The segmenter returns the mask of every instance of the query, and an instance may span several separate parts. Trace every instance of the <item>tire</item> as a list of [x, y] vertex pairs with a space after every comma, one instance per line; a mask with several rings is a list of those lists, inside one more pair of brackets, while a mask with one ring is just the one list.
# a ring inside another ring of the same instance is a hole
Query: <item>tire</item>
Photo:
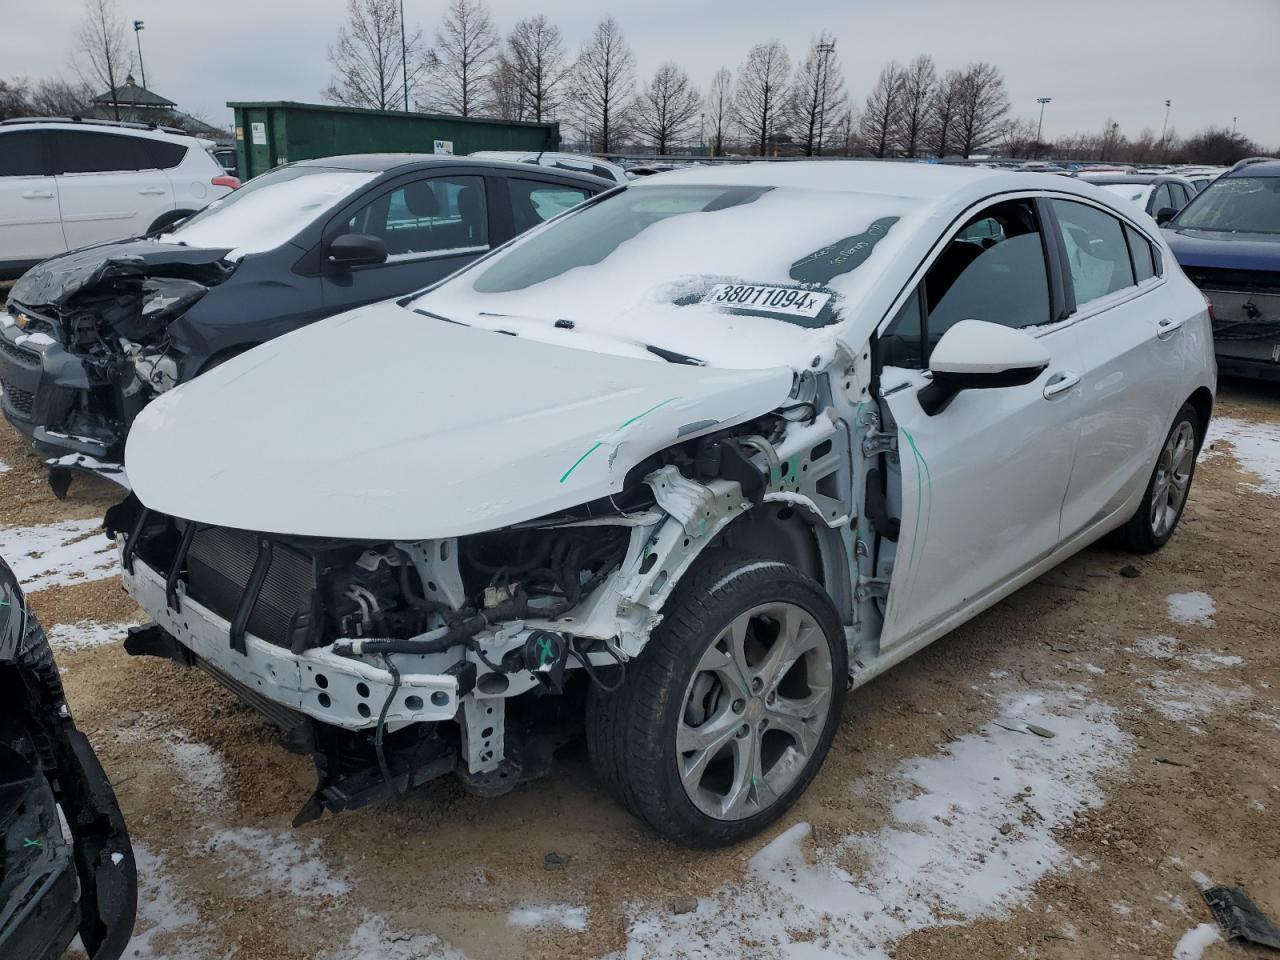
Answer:
[[146, 236], [157, 236], [177, 223], [191, 216], [194, 211], [184, 210], [173, 210], [160, 215], [153, 223], [147, 232]]
[[[624, 684], [612, 694], [591, 685], [586, 728], [589, 754], [599, 779], [621, 804], [661, 835], [684, 846], [713, 847], [735, 843], [756, 834], [783, 815], [812, 781], [830, 748], [841, 715], [847, 684], [847, 651], [838, 614], [822, 586], [786, 564], [713, 549], [686, 577], [664, 607], [664, 618], [639, 656], [628, 664]], [[740, 649], [746, 676], [728, 652]]]
[[1178, 412], [1162, 446], [1142, 501], [1134, 516], [1118, 531], [1120, 546], [1139, 554], [1151, 553], [1163, 547], [1173, 535], [1186, 505], [1193, 478], [1196, 458], [1203, 440], [1202, 429], [1197, 411], [1189, 404], [1184, 404]]

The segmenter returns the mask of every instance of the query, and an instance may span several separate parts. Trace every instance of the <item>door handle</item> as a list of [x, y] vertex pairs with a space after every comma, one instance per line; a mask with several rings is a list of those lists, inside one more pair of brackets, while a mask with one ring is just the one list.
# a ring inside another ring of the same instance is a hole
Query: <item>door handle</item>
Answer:
[[43, 191], [30, 190], [22, 192], [22, 197], [25, 199], [50, 199], [54, 198], [54, 193], [51, 191]]
[[145, 188], [138, 191], [139, 195], [151, 195], [158, 196], [166, 194], [166, 190], [162, 188]]
[[1043, 395], [1046, 399], [1051, 400], [1067, 394], [1080, 383], [1082, 377], [1068, 371], [1061, 371], [1051, 376], [1043, 390]]
[[1156, 326], [1157, 330], [1156, 335], [1157, 339], [1166, 340], [1183, 327], [1185, 323], [1185, 319], [1172, 319], [1166, 318], [1157, 322]]

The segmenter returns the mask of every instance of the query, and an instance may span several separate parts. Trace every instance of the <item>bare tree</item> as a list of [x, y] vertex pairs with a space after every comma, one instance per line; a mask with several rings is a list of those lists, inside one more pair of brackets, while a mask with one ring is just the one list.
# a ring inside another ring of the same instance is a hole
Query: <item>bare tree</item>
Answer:
[[792, 109], [795, 134], [806, 156], [821, 155], [823, 145], [846, 99], [842, 69], [836, 57], [834, 35], [824, 32], [811, 42], [808, 54], [798, 69], [792, 85]]
[[533, 17], [519, 20], [508, 36], [503, 56], [512, 68], [522, 101], [522, 115], [539, 122], [554, 116], [562, 103], [566, 86], [573, 72], [567, 59], [560, 30], [543, 15], [539, 14]]
[[937, 80], [934, 62], [930, 56], [922, 55], [915, 58], [905, 69], [903, 75], [901, 126], [899, 133], [899, 147], [904, 155], [913, 158], [918, 156], [923, 146], [931, 117]]
[[[110, 92], [118, 89], [133, 69], [133, 55], [127, 39], [125, 23], [120, 14], [116, 0], [84, 0], [84, 14], [77, 33], [77, 51], [82, 57], [76, 61], [76, 69], [85, 84], [91, 87], [104, 87]], [[119, 104], [114, 102], [117, 98], [113, 96], [114, 119], [121, 120]]]
[[883, 159], [897, 141], [902, 124], [904, 77], [904, 70], [897, 61], [893, 61], [882, 70], [876, 84], [866, 101], [860, 123], [860, 136], [866, 146], [875, 156]]
[[787, 83], [790, 73], [790, 60], [784, 47], [777, 40], [766, 44], [757, 44], [751, 48], [746, 61], [739, 69], [735, 104], [737, 118], [748, 139], [755, 144], [757, 155], [767, 155], [770, 141], [776, 137], [785, 129], [788, 116], [786, 97]]
[[632, 112], [634, 133], [653, 143], [659, 156], [666, 154], [672, 145], [682, 143], [693, 137], [701, 103], [701, 99], [683, 68], [669, 61], [659, 66], [651, 81], [636, 99]]
[[324, 95], [330, 101], [342, 104], [384, 110], [410, 109], [414, 94], [423, 82], [427, 66], [421, 29], [405, 30], [402, 39], [399, 0], [347, 0], [347, 22], [340, 28], [337, 41], [329, 48], [328, 57], [335, 72]]
[[1035, 153], [1038, 146], [1036, 141], [1037, 121], [1030, 118], [1008, 120], [1001, 131], [999, 141], [1002, 155], [1011, 158], [1029, 158]]
[[13, 77], [8, 80], [0, 79], [0, 120], [31, 115], [33, 112], [31, 103], [32, 89], [30, 81], [23, 77]]
[[710, 125], [710, 156], [721, 156], [725, 155], [726, 135], [733, 117], [734, 99], [731, 74], [727, 68], [721, 67], [713, 77], [705, 102], [706, 110], [706, 118]]
[[69, 81], [59, 76], [41, 80], [32, 90], [30, 96], [31, 111], [34, 116], [82, 116], [91, 112], [94, 90], [82, 80]]
[[622, 34], [619, 24], [611, 15], [599, 20], [592, 35], [583, 46], [574, 70], [574, 94], [577, 105], [579, 127], [584, 137], [602, 152], [611, 152], [624, 137], [627, 120], [627, 110], [635, 85], [634, 57]]
[[526, 106], [518, 75], [518, 70], [510, 58], [508, 51], [504, 50], [495, 57], [490, 69], [488, 78], [491, 89], [491, 111], [494, 116], [506, 120], [522, 121], [527, 119]]
[[947, 156], [954, 148], [956, 136], [956, 123], [964, 80], [964, 74], [957, 70], [949, 70], [936, 85], [929, 116], [929, 126], [927, 135], [931, 151], [939, 158]]
[[846, 157], [852, 156], [856, 147], [856, 133], [855, 118], [852, 109], [846, 106], [841, 112], [834, 122], [830, 139], [831, 149]]
[[466, 117], [482, 114], [491, 107], [492, 87], [488, 76], [498, 43], [498, 36], [491, 19], [489, 11], [483, 0], [450, 0], [441, 25], [435, 35], [436, 57], [433, 67], [435, 85], [433, 104], [444, 112]]
[[960, 86], [956, 117], [956, 141], [961, 155], [967, 158], [976, 150], [984, 149], [995, 141], [1003, 128], [1009, 109], [1009, 102], [1003, 77], [998, 68], [985, 62], [975, 62], [966, 68]]

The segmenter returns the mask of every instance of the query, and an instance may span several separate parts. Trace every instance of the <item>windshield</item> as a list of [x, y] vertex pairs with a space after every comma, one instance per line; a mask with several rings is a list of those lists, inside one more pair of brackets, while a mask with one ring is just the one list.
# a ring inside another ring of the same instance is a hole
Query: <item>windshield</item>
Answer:
[[1145, 209], [1146, 203], [1155, 186], [1148, 184], [1129, 184], [1112, 184], [1102, 185], [1102, 189], [1124, 198]]
[[163, 239], [203, 248], [229, 248], [231, 258], [273, 249], [288, 241], [318, 216], [376, 177], [376, 173], [309, 166], [286, 166], [265, 173], [216, 201], [185, 221]]
[[1280, 177], [1233, 177], [1214, 181], [1195, 197], [1173, 222], [1176, 227], [1216, 231], [1280, 234]]

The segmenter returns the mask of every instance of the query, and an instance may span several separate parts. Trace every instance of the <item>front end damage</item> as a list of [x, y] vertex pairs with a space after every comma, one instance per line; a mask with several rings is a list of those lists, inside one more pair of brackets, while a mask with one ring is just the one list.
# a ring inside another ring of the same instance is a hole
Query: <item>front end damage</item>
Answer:
[[194, 372], [183, 370], [182, 354], [173, 348], [168, 327], [233, 270], [216, 251], [193, 250], [146, 241], [112, 245], [107, 253], [94, 247], [52, 260], [29, 271], [12, 289], [6, 311], [0, 311], [0, 407], [11, 424], [28, 437], [50, 464], [55, 491], [64, 491], [72, 467], [90, 469], [123, 482], [123, 443], [131, 422], [148, 402]]
[[547, 770], [555, 749], [579, 732], [589, 683], [608, 691], [623, 680], [629, 661], [641, 652], [683, 574], [706, 549], [723, 547], [784, 558], [826, 586], [853, 635], [879, 614], [874, 604], [855, 602], [850, 578], [868, 563], [849, 513], [858, 470], [851, 470], [855, 404], [845, 382], [834, 397], [826, 375], [798, 375], [790, 398], [776, 410], [738, 425], [675, 443], [630, 465], [620, 492], [544, 516], [482, 533], [422, 541], [370, 541], [267, 534], [193, 522], [148, 509], [133, 495], [107, 514], [107, 527], [120, 545], [124, 585], [156, 623], [136, 630], [125, 644], [130, 653], [158, 655], [203, 668], [282, 729], [288, 746], [315, 756], [319, 784], [297, 822], [395, 795], [452, 771], [479, 794], [498, 794]]

